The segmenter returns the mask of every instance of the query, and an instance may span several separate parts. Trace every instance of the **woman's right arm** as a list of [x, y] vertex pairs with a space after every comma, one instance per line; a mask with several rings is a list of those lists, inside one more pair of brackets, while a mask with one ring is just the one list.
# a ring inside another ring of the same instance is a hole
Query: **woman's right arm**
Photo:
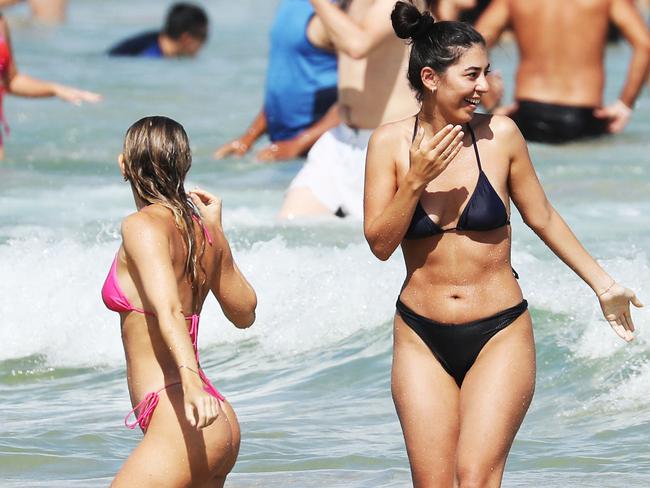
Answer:
[[267, 130], [267, 121], [264, 109], [263, 107], [262, 109], [251, 123], [246, 132], [237, 138], [221, 146], [214, 152], [213, 157], [218, 160], [233, 155], [237, 157], [240, 157], [247, 153], [252, 146]]
[[407, 231], [416, 206], [426, 185], [441, 173], [457, 154], [462, 146], [462, 133], [459, 126], [448, 125], [431, 137], [427, 137], [423, 128], [420, 128], [411, 146], [409, 153], [410, 162], [409, 169], [400, 185], [397, 180], [397, 162], [400, 143], [399, 138], [401, 134], [394, 124], [379, 127], [373, 134], [368, 146], [364, 192], [364, 233], [372, 251], [380, 260], [387, 260], [401, 243]]
[[135, 269], [135, 281], [146, 309], [151, 310], [156, 317], [162, 338], [169, 351], [178, 370], [182, 385], [186, 418], [191, 425], [197, 428], [202, 428], [211, 424], [218, 416], [218, 406], [214, 398], [203, 390], [203, 384], [198, 372], [197, 359], [188, 333], [169, 250], [169, 238], [155, 218], [140, 211], [126, 218], [122, 225], [123, 247], [128, 261]]
[[218, 259], [218, 264], [214, 269], [214, 273], [210, 278], [211, 291], [219, 303], [225, 316], [238, 328], [248, 328], [255, 322], [255, 311], [257, 304], [257, 299], [255, 291], [239, 269], [233, 258], [230, 246], [224, 234], [221, 222], [221, 200], [205, 190], [196, 189], [190, 192], [190, 196], [198, 209], [204, 222], [209, 224], [213, 241], [212, 245], [219, 254]]

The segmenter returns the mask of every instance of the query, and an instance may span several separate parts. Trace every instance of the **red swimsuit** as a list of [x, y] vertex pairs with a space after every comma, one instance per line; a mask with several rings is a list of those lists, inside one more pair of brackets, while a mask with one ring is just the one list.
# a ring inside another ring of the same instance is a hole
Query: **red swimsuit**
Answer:
[[[0, 75], [4, 80], [6, 72], [9, 68], [11, 61], [11, 52], [4, 36], [0, 33]], [[4, 116], [3, 105], [3, 97], [6, 90], [4, 84], [0, 84], [0, 124], [2, 124], [4, 131], [8, 136], [9, 132], [9, 127]], [[2, 144], [2, 131], [0, 131], [0, 147]]]

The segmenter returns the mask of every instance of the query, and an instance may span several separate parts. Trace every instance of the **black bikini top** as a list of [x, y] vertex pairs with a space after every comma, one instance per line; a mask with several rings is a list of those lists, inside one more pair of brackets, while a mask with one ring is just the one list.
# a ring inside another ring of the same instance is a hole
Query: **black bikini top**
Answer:
[[[443, 229], [429, 217], [419, 201], [416, 206], [410, 225], [405, 235], [405, 239], [417, 239], [429, 237], [453, 230], [466, 231], [487, 231], [496, 229], [509, 224], [509, 217], [503, 202], [492, 186], [482, 169], [474, 132], [468, 123], [467, 127], [470, 132], [479, 170], [478, 180], [474, 191], [461, 214], [456, 227]], [[418, 131], [418, 120], [416, 116], [413, 139]]]

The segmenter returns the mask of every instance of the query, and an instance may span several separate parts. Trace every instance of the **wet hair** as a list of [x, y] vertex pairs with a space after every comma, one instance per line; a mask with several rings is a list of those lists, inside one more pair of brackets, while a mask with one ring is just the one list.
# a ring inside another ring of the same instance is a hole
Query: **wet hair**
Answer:
[[203, 41], [207, 40], [208, 30], [208, 18], [206, 12], [199, 6], [189, 3], [175, 3], [170, 8], [167, 14], [162, 33], [170, 37], [171, 39], [178, 40], [182, 34], [187, 33], [193, 38]]
[[185, 272], [192, 288], [193, 302], [197, 300], [199, 286], [205, 279], [205, 274], [199, 263], [205, 249], [205, 238], [198, 249], [193, 220], [196, 214], [194, 206], [186, 193], [183, 185], [185, 177], [191, 166], [192, 157], [188, 137], [182, 125], [172, 119], [161, 116], [150, 116], [138, 120], [126, 132], [123, 150], [125, 173], [125, 179], [130, 182], [137, 196], [149, 204], [158, 204], [167, 208], [172, 212], [176, 226], [181, 233], [187, 252], [185, 263]]
[[421, 100], [425, 89], [421, 77], [421, 70], [425, 67], [431, 67], [436, 73], [443, 74], [449, 66], [454, 65], [466, 50], [476, 44], [486, 46], [485, 41], [481, 34], [470, 25], [462, 22], [452, 21], [446, 21], [436, 22], [429, 12], [422, 13], [413, 4], [398, 0], [391, 14], [392, 25], [397, 36], [402, 39], [409, 39], [412, 46], [410, 56], [407, 77], [419, 100]]

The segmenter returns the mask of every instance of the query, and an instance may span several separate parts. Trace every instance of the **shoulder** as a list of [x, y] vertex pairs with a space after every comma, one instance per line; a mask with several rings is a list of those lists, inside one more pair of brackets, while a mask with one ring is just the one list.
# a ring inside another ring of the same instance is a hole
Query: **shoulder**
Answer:
[[517, 125], [510, 117], [503, 115], [481, 114], [477, 114], [471, 122], [471, 127], [475, 131], [477, 139], [482, 140], [486, 143], [495, 147], [499, 154], [511, 161], [522, 155], [527, 153], [527, 144]]
[[514, 137], [521, 136], [520, 131], [515, 122], [509, 117], [505, 115], [487, 115], [489, 126], [496, 136], [503, 137]]
[[415, 120], [413, 116], [407, 118], [381, 125], [373, 131], [369, 144], [394, 145], [398, 145], [404, 142], [409, 142], [412, 137], [412, 133], [414, 126]]
[[109, 55], [137, 55], [150, 46], [153, 42], [157, 42], [158, 37], [160, 33], [157, 31], [148, 31], [127, 38], [119, 42], [108, 51]]
[[122, 221], [121, 230], [122, 237], [125, 249], [136, 249], [141, 247], [168, 241], [167, 225], [161, 217], [155, 214], [143, 211], [139, 211], [128, 216]]
[[490, 140], [499, 145], [508, 144], [506, 145], [526, 143], [516, 123], [509, 117], [505, 115], [481, 114], [476, 114], [470, 124], [476, 133], [478, 138], [484, 138]]

